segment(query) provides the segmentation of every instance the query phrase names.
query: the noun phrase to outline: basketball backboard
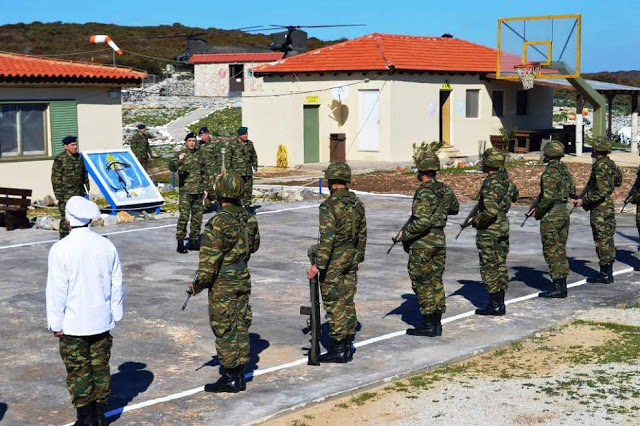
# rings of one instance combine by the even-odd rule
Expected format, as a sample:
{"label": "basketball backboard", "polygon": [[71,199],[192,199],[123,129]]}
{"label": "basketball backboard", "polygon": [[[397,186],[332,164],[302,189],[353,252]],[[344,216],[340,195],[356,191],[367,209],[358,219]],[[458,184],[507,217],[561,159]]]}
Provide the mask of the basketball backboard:
{"label": "basketball backboard", "polygon": [[498,19],[497,67],[496,79],[515,80],[521,79],[517,72],[525,68],[535,73],[535,78],[541,79],[562,78],[580,78],[580,70],[581,14],[571,14],[569,15],[557,15],[504,18]]}

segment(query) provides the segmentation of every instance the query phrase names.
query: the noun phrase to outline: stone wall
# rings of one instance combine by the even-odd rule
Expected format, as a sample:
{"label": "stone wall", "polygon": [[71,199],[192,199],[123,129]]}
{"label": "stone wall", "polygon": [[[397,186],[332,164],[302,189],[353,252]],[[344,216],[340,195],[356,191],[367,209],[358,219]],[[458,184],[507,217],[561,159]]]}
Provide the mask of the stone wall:
{"label": "stone wall", "polygon": [[[195,96],[229,96],[229,63],[222,64],[197,64],[194,66],[195,82]],[[262,91],[263,79],[254,77],[251,69],[260,63],[244,63],[244,81],[245,91]]]}

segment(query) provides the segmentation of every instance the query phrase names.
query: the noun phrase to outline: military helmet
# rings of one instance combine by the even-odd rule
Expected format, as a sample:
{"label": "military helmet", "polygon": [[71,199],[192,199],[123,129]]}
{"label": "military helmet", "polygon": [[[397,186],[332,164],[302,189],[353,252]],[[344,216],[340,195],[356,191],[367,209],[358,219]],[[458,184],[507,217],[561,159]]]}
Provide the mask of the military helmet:
{"label": "military helmet", "polygon": [[560,142],[556,140],[552,140],[545,145],[543,152],[548,157],[564,157],[564,145]]}
{"label": "military helmet", "polygon": [[216,193],[217,197],[224,198],[237,199],[241,198],[244,188],[244,184],[241,178],[238,174],[232,172],[230,173],[226,173],[219,177],[216,184]]}
{"label": "military helmet", "polygon": [[493,148],[489,148],[483,153],[482,157],[482,161],[483,165],[494,168],[499,169],[504,167],[505,161],[505,157],[503,153]]}
{"label": "military helmet", "polygon": [[434,153],[424,153],[415,159],[416,168],[420,171],[440,171],[440,160],[438,156]]}
{"label": "military helmet", "polygon": [[329,165],[325,172],[325,179],[330,180],[339,180],[348,183],[351,181],[351,170],[348,164],[344,162],[334,162]]}
{"label": "military helmet", "polygon": [[593,140],[592,144],[591,144],[594,151],[607,152],[611,152],[612,150],[612,145],[611,141],[607,139],[602,137],[598,137]]}

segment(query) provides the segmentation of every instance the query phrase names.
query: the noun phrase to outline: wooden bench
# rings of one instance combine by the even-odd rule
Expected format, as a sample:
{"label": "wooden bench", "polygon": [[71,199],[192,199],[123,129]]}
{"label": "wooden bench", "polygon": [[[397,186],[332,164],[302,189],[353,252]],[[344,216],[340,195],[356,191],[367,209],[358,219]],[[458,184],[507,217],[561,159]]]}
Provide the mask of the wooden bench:
{"label": "wooden bench", "polygon": [[17,227],[23,227],[30,223],[26,213],[31,204],[31,200],[29,198],[32,194],[32,190],[28,189],[21,189],[0,187],[0,216],[4,216],[4,225],[9,232]]}

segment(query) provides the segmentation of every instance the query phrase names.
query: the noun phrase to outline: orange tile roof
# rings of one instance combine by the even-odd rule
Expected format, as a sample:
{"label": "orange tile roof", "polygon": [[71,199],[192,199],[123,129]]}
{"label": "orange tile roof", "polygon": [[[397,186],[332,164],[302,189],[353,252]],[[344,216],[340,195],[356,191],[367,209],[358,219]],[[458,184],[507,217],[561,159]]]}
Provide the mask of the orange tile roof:
{"label": "orange tile roof", "polygon": [[146,72],[137,71],[131,68],[109,66],[64,60],[38,57],[9,53],[0,53],[0,82],[45,82],[58,83],[63,82],[68,84],[73,82],[84,83],[140,84],[143,78],[147,76]]}
{"label": "orange tile roof", "polygon": [[386,71],[391,69],[404,70],[437,71],[451,71],[481,73],[496,72],[496,50],[491,48],[466,41],[459,38],[411,36],[373,33],[347,41],[308,52],[278,61],[276,64],[266,64],[254,68],[254,72],[259,73],[322,72],[347,71]]}
{"label": "orange tile roof", "polygon": [[223,63],[246,62],[270,62],[282,59],[284,54],[281,52],[257,52],[255,53],[236,53],[214,54],[195,54],[190,58],[189,63],[194,64]]}

